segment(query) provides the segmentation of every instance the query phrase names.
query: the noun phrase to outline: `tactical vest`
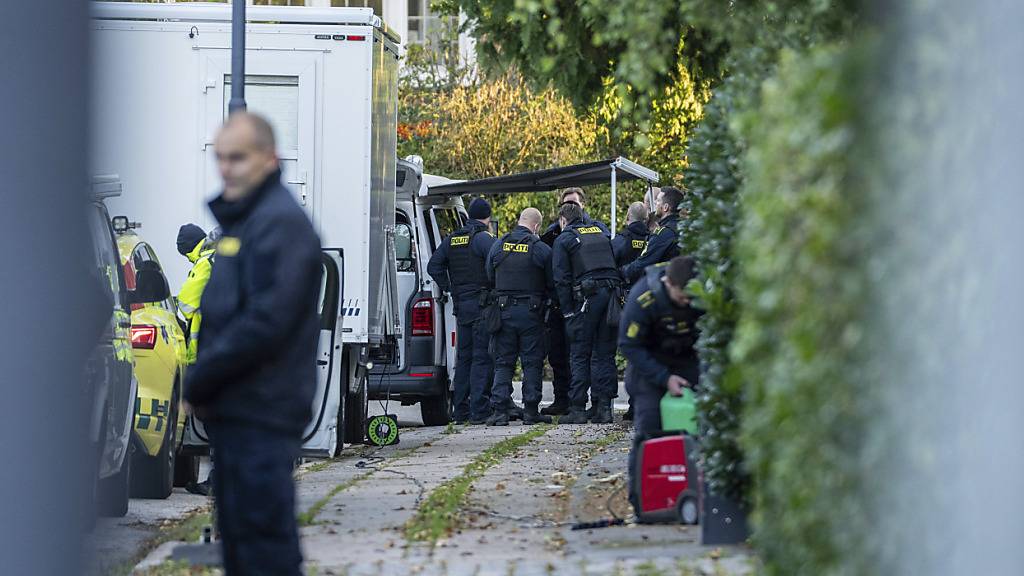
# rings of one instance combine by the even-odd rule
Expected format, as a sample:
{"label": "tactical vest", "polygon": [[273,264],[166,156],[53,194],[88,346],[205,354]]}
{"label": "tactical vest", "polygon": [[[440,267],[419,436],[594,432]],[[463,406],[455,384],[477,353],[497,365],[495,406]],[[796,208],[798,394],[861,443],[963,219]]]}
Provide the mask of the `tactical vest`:
{"label": "tactical vest", "polygon": [[450,282],[454,285],[468,285],[476,287],[483,287],[489,285],[485,270],[485,259],[472,251],[472,243],[475,235],[484,231],[484,227],[467,225],[452,233],[446,240],[448,254],[448,271]]}
{"label": "tactical vest", "polygon": [[702,312],[690,306],[678,307],[672,301],[661,279],[667,270],[667,264],[659,264],[646,268],[646,279],[648,287],[654,298],[653,306],[647,311],[655,317],[654,328],[650,334],[648,344],[654,357],[667,366],[672,367],[692,361],[696,356],[695,346],[698,335],[696,323]]}
{"label": "tactical vest", "polygon": [[577,243],[577,249],[572,253],[571,258],[574,280],[578,282],[583,279],[591,277],[600,278],[618,278],[618,272],[610,239],[606,236],[596,224],[577,224],[570,225],[567,231],[572,233]]}
{"label": "tactical vest", "polygon": [[647,233],[641,236],[636,234],[628,227],[625,227],[620,234],[626,241],[625,249],[618,263],[619,266],[624,266],[634,261],[646,250],[647,244]]}
{"label": "tactical vest", "polygon": [[500,250],[494,260],[495,268],[495,287],[502,294],[543,294],[546,289],[546,279],[545,270],[535,265],[531,253],[534,244],[539,241],[538,237],[532,234],[526,234],[512,232],[499,239]]}

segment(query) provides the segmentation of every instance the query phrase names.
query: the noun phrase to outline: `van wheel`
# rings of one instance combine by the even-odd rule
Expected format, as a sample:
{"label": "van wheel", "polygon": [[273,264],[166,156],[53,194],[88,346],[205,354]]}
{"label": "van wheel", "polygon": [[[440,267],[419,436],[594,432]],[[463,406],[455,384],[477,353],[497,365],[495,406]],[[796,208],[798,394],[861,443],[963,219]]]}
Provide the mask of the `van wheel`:
{"label": "van wheel", "polygon": [[358,444],[364,443],[366,438],[366,426],[368,409],[367,378],[364,377],[358,393],[348,394],[344,401],[344,438],[346,442]]}
{"label": "van wheel", "polygon": [[97,489],[97,506],[99,515],[107,517],[124,517],[127,513],[129,505],[132,454],[126,454],[121,469],[118,473],[108,478],[99,481]]}
{"label": "van wheel", "polygon": [[420,403],[421,413],[422,419],[425,426],[445,426],[451,421],[452,411],[451,397],[448,385],[445,383],[442,393],[436,396],[428,398],[424,398]]}

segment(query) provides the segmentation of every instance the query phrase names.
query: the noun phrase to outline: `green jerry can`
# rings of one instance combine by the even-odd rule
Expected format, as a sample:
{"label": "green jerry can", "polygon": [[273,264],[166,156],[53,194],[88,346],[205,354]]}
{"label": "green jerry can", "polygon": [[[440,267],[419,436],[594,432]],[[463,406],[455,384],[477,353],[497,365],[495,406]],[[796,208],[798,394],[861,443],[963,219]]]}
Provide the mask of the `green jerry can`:
{"label": "green jerry can", "polygon": [[662,429],[668,431],[684,431],[691,435],[697,435],[695,397],[694,392],[688,388],[684,388],[682,396],[675,397],[667,392],[660,402],[660,409],[662,425]]}

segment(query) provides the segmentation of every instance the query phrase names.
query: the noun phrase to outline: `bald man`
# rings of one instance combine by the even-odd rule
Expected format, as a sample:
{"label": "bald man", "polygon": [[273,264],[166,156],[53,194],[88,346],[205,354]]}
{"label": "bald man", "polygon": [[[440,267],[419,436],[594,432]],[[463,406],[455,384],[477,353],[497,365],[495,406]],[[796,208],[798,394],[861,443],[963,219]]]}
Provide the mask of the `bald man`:
{"label": "bald man", "polygon": [[551,417],[539,413],[542,388],[544,352],[544,313],[546,301],[553,292],[551,264],[551,248],[537,236],[543,218],[537,209],[530,207],[522,211],[517,226],[493,245],[488,255],[485,268],[489,279],[495,284],[501,320],[500,327],[492,333],[495,365],[495,373],[491,396],[492,413],[485,424],[489,426],[507,426],[512,405],[512,379],[516,358],[520,360],[523,373],[522,394],[524,402],[523,424],[551,423]]}
{"label": "bald man", "polygon": [[321,244],[306,214],[282,184],[273,131],[262,117],[238,112],[231,116],[215,138],[214,153],[225,187],[208,206],[224,232],[216,247],[216,262],[202,297],[203,335],[198,347],[196,363],[187,370],[185,398],[208,430],[214,459],[213,485],[226,575],[300,575],[301,560],[295,512],[294,463],[299,456],[302,434],[309,421],[316,382],[316,351],[319,332],[318,303],[321,275]]}

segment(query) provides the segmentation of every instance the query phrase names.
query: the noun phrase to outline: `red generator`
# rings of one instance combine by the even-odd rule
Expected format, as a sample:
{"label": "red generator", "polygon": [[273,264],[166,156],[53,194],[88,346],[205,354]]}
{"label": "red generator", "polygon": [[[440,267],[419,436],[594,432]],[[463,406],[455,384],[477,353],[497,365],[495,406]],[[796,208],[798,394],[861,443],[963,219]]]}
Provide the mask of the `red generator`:
{"label": "red generator", "polygon": [[637,520],[644,523],[663,523],[678,522],[684,524],[697,524],[699,520],[699,476],[696,464],[699,452],[696,438],[676,431],[654,434],[639,442],[635,461],[633,502],[638,503]]}

